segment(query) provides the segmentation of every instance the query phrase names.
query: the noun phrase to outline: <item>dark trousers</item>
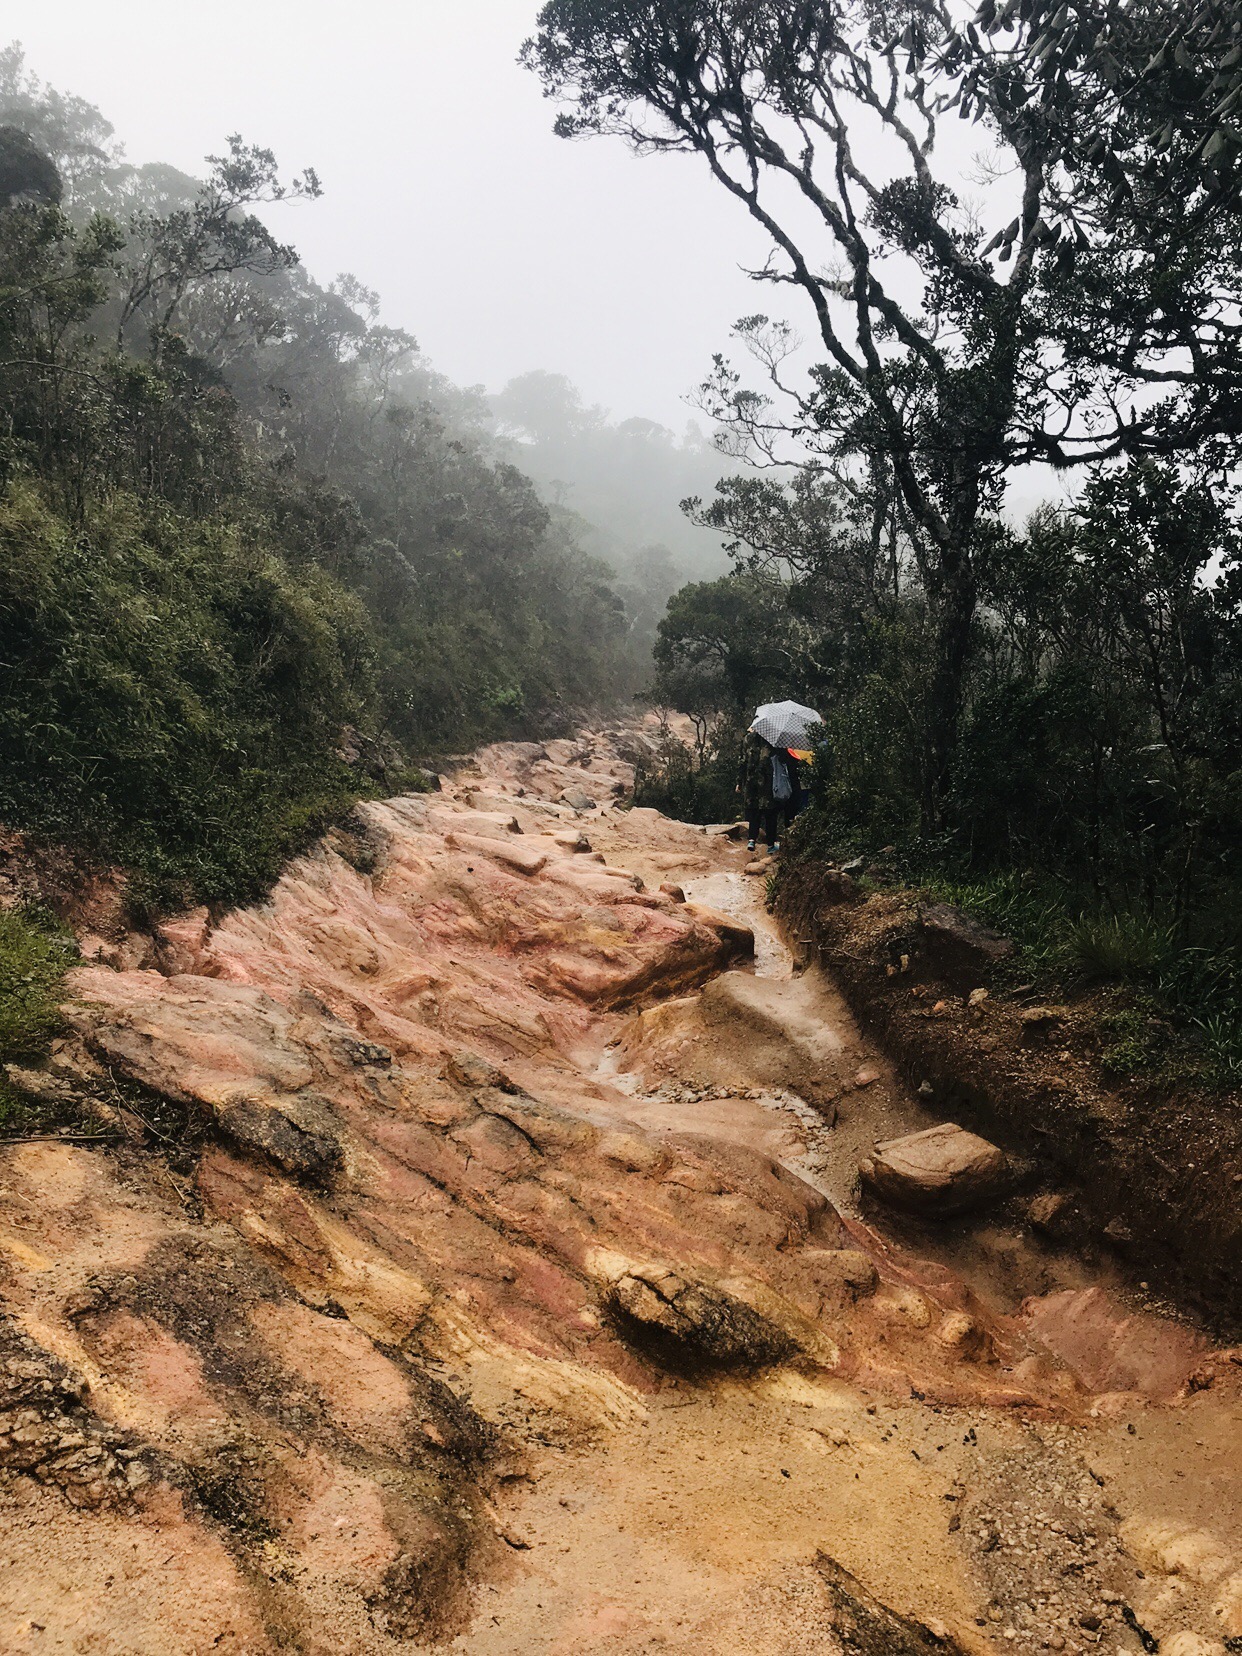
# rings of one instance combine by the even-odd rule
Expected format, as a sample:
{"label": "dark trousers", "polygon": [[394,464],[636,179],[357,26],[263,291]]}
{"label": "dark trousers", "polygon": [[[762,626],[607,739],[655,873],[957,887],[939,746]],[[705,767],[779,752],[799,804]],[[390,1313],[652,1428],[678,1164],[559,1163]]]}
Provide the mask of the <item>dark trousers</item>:
{"label": "dark trousers", "polygon": [[748,839],[757,841],[760,837],[760,829],[770,845],[780,838],[782,827],[791,824],[799,813],[803,800],[797,796],[790,800],[765,806],[754,804],[749,805]]}
{"label": "dark trousers", "polygon": [[763,835],[769,844],[774,843],[779,837],[784,807],[775,804],[768,806],[751,805],[748,829],[748,839],[756,841]]}

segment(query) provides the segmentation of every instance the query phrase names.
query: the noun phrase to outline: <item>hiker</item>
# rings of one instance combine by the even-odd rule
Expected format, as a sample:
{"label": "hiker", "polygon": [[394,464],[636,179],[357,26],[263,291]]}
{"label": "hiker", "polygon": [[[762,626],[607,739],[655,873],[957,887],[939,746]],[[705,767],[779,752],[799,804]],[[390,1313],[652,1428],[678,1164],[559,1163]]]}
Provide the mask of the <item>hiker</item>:
{"label": "hiker", "polygon": [[755,851],[761,831],[772,853],[779,851],[781,822],[791,819],[796,813],[800,784],[796,763],[785,749],[776,749],[752,731],[745,737],[736,790],[743,795],[748,817],[748,850]]}

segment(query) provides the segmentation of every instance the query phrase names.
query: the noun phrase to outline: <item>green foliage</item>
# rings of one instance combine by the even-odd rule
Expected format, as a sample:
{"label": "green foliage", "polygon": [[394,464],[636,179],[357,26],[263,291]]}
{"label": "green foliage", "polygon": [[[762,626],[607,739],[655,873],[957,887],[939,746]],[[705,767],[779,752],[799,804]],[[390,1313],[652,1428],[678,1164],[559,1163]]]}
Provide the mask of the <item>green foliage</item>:
{"label": "green foliage", "polygon": [[92,847],[140,871],[153,899],[230,899],[255,893],[273,878],[284,858],[356,797],[357,781],[332,751],[342,725],[358,719],[369,695],[372,667],[368,627],[359,604],[318,570],[294,580],[280,560],[243,545],[235,529],[148,510],[121,496],[74,530],[31,488],[15,488],[0,504],[0,617],[9,671],[0,682],[0,816],[11,824]]}
{"label": "green foliage", "polygon": [[39,1056],[60,1027],[59,1005],[61,980],[78,955],[71,933],[42,910],[13,908],[0,910],[0,1064]]}
{"label": "green foliage", "polygon": [[736,787],[743,728],[726,720],[703,732],[703,738],[693,749],[665,730],[654,755],[636,766],[634,804],[657,809],[675,819],[702,824],[732,822],[746,809]]}
{"label": "green foliage", "polygon": [[1172,929],[1144,915],[1126,912],[1120,914],[1083,917],[1071,928],[1071,947],[1076,964],[1086,981],[1139,983],[1158,981],[1163,970],[1167,969],[1175,953],[1175,938]]}
{"label": "green foliage", "polygon": [[1157,1068],[1168,1045],[1168,1025],[1144,1009],[1132,1007],[1105,1014],[1099,1020],[1098,1027],[1105,1043],[1099,1055],[1105,1071],[1118,1078],[1148,1074]]}
{"label": "green foliage", "polygon": [[[699,394],[735,453],[800,467],[797,484],[731,479],[711,507],[694,514],[795,579],[830,565],[845,601],[879,596],[884,546],[898,598],[902,542],[924,602],[933,656],[918,715],[921,829],[941,831],[955,815],[950,799],[995,550],[1006,538],[997,516],[1012,476],[1036,464],[1068,470],[1135,462],[1094,482],[1093,516],[1104,526],[1113,490],[1134,539],[1105,532],[1081,551],[1094,566],[1097,592],[1153,654],[1130,661],[1155,691],[1176,693],[1177,630],[1148,625],[1161,605],[1188,611],[1187,558],[1209,533],[1187,490],[1180,524],[1161,503],[1179,492],[1184,467],[1223,477],[1237,463],[1242,366],[1233,332],[1217,321],[1222,297],[1234,291],[1242,210],[1242,136],[1232,115],[1242,89],[1238,7],[1224,2],[1098,7],[1049,0],[893,8],[862,0],[682,0],[670,7],[629,0],[545,0],[522,56],[559,107],[555,130],[565,138],[612,135],[639,153],[691,153],[772,244],[757,278],[796,294],[813,329],[818,361],[807,360],[792,322],[755,313],[736,324],[735,340],[757,365],[758,389],[722,354]],[[992,157],[983,223],[963,198],[959,145],[942,138],[962,118],[978,124]],[[862,507],[859,535],[842,534],[841,493]]]}
{"label": "green foliage", "polygon": [[433,376],[410,337],[377,321],[378,300],[351,277],[321,289],[258,216],[263,205],[320,192],[313,172],[283,183],[274,155],[233,135],[200,181],[165,167],[124,167],[99,111],[39,84],[14,48],[0,55],[0,581],[0,820],[87,848],[135,873],[135,895],[154,904],[233,901],[262,892],[286,858],[366,792],[408,783],[408,753],[427,754],[570,722],[576,709],[609,701],[620,686],[627,618],[604,565],[583,553],[570,514],[547,509],[528,479],[496,454],[483,402]]}

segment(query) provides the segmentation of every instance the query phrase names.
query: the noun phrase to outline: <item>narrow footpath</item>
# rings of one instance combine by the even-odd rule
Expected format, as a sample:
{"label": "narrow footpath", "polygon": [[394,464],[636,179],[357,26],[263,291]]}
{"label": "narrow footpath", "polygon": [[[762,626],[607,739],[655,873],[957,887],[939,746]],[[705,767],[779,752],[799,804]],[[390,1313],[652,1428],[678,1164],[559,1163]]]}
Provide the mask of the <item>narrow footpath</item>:
{"label": "narrow footpath", "polygon": [[1242,1365],[1169,1307],[1043,1241],[1012,1202],[937,1221],[892,1213],[863,1194],[857,1170],[877,1145],[938,1124],[766,913],[764,879],[733,839],[624,807],[639,729],[486,749],[428,794],[372,805],[289,870],[264,906],[182,916],[151,935],[84,933],[65,1040],[29,1088],[72,1093],[101,1125],[99,1144],[41,1141],[0,1148],[0,1654],[370,1656],[410,1647],[480,1656],[590,1656],[661,1650],[690,1656],[1089,1652],[1219,1656],[1242,1645]]}

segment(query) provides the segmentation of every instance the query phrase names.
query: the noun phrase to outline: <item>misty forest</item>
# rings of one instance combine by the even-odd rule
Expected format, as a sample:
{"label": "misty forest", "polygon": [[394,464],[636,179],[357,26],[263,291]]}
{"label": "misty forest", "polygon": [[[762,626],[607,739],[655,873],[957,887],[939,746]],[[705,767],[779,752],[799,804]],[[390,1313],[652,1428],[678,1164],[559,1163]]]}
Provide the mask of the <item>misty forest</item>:
{"label": "misty forest", "polygon": [[[532,0],[513,73],[559,140],[641,156],[644,191],[677,166],[761,239],[752,303],[687,387],[682,427],[601,406],[569,375],[537,365],[497,386],[454,384],[341,247],[338,274],[309,268],[268,222],[317,211],[316,157],[275,155],[262,130],[222,134],[197,173],[131,159],[107,109],[50,82],[17,42],[0,51],[0,1415],[0,1535],[10,1547],[63,1546],[39,1502],[132,1527],[135,1559],[163,1524],[185,1557],[154,1621],[103,1623],[88,1570],[50,1611],[36,1585],[0,1589],[0,1649],[26,1653],[57,1616],[69,1651],[384,1652],[405,1644],[474,1652],[1087,1652],[1207,1656],[1242,1649],[1242,1495],[1236,1477],[1242,1117],[1242,4],[1210,0]],[[657,1542],[639,1496],[663,1454],[675,1499],[749,1515],[727,1547],[698,1511]],[[147,1204],[141,1267],[52,1195],[71,1178],[83,1204]],[[5,1204],[62,1215],[50,1241],[31,1216],[8,1263]],[[370,1551],[318,1538],[366,1510]],[[155,1350],[192,1352],[194,1381],[160,1378]],[[1187,1451],[1195,1493],[1156,1498]],[[764,722],[768,704],[798,704],[800,725]],[[755,1378],[789,1369],[788,1397]]]}

